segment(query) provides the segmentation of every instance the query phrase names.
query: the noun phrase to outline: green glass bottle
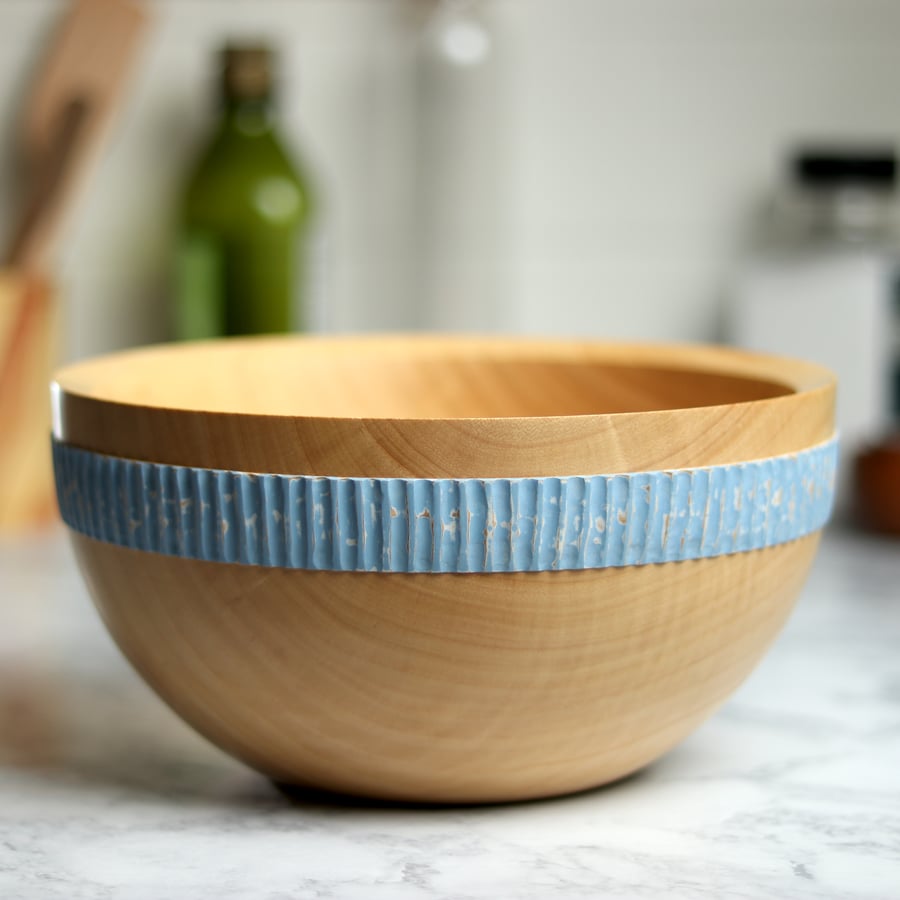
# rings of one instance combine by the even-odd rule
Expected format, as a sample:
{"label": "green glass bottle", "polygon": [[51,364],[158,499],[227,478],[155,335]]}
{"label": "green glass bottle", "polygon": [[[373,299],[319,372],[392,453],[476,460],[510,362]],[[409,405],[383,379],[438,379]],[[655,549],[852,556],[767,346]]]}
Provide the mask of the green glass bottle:
{"label": "green glass bottle", "polygon": [[315,213],[314,193],[308,177],[287,154],[275,129],[272,105],[272,54],[262,46],[231,46],[225,49],[222,83],[223,114],[212,139],[187,183],[182,208],[177,252],[174,321],[176,338],[197,339],[226,335],[276,333],[304,328],[309,299],[312,229]]}

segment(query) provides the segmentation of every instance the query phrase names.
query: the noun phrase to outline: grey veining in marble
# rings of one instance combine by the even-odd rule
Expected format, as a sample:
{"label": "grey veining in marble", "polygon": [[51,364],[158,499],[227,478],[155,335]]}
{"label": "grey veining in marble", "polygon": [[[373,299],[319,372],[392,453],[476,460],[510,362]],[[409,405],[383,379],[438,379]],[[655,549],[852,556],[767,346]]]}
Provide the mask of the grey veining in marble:
{"label": "grey veining in marble", "polygon": [[205,743],[164,708],[120,658],[93,611],[61,538],[0,543],[0,885],[2,900],[214,898],[393,900],[412,898],[725,898],[900,897],[900,544],[830,533],[793,619],[756,673],[724,708],[684,744],[648,771],[613,787],[561,800],[493,808],[405,809],[309,796],[288,799],[263,780]]}

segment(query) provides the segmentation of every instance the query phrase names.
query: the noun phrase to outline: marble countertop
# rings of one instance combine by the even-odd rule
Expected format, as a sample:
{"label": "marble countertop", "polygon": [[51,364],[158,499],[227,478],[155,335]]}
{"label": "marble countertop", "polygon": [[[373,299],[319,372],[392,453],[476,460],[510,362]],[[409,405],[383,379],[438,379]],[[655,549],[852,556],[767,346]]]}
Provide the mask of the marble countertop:
{"label": "marble countertop", "polygon": [[218,752],[176,719],[135,676],[111,643],[93,610],[62,535],[0,543],[0,897],[6,900],[106,898],[215,898],[393,900],[412,898],[715,898],[900,897],[900,544],[833,532],[826,539],[796,612],[773,650],[733,699],[680,747],[644,772],[616,786],[558,800],[487,808],[413,809],[311,796],[287,798],[263,779]]}

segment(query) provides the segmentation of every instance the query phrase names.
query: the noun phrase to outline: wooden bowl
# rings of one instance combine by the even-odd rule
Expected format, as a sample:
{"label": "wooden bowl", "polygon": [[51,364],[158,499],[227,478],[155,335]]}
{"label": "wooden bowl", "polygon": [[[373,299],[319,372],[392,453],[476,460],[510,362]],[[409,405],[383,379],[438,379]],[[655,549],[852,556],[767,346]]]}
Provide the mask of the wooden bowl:
{"label": "wooden bowl", "polygon": [[810,566],[834,491],[833,377],[817,366],[725,349],[426,337],[354,339],[268,338],[149,348],[73,365],[60,371],[54,384],[56,489],[84,576],[108,628],[135,667],[178,713],[215,743],[279,781],[400,800],[450,802],[503,801],[571,792],[619,779],[663,754],[707,717],[744,679],[782,626]]}

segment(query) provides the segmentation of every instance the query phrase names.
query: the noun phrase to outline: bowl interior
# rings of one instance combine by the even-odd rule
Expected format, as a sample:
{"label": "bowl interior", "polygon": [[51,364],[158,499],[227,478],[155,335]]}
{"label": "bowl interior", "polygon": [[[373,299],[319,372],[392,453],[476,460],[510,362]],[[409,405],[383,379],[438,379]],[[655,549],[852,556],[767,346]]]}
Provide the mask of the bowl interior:
{"label": "bowl interior", "polygon": [[762,400],[793,393],[790,385],[770,377],[656,362],[650,357],[621,360],[572,348],[526,344],[516,353],[508,345],[453,342],[361,341],[349,346],[329,341],[305,343],[300,353],[296,344],[274,341],[212,344],[166,349],[95,361],[67,379],[67,387],[112,401],[175,409],[309,417],[430,419],[569,416],[693,408]]}
{"label": "bowl interior", "polygon": [[796,452],[828,439],[833,433],[834,378],[819,366],[725,348],[414,335],[410,336],[258,338],[151,347],[80,362],[58,371],[54,385],[54,435],[61,441],[103,454],[170,464],[237,471],[358,477],[468,478],[557,476],[640,471],[726,463]]}

